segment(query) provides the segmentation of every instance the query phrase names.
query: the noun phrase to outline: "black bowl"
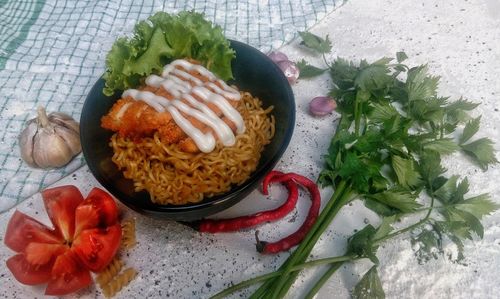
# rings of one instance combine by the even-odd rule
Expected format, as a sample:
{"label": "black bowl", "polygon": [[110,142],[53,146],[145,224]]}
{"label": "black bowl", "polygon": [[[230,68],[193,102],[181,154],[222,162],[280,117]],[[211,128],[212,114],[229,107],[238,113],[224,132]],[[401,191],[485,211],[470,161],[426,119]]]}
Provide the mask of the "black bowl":
{"label": "black bowl", "polygon": [[206,199],[198,203],[182,205],[159,205],[151,202],[148,192],[135,192],[132,181],[124,178],[122,174],[111,160],[112,150],[109,143],[112,132],[103,129],[100,125],[100,118],[107,113],[119,96],[107,97],[102,92],[105,83],[102,78],[98,80],[91,90],[84,104],[80,122],[81,141],[83,154],[91,171],[98,181],[119,200],[127,206],[140,213],[158,218],[163,218],[186,221],[200,219],[228,208],[244,198],[257,187],[265,174],[271,170],[279,160],[290,142],[295,123],[295,105],[293,93],[287,80],[280,69],[265,55],[256,49],[237,41],[231,41],[231,47],[236,51],[236,58],[232,64],[234,79],[231,83],[236,85],[241,91],[248,91],[263,101],[264,107],[274,106],[272,113],[276,120],[276,132],[270,144],[265,147],[256,170],[245,183],[239,186],[234,186],[229,192]]}

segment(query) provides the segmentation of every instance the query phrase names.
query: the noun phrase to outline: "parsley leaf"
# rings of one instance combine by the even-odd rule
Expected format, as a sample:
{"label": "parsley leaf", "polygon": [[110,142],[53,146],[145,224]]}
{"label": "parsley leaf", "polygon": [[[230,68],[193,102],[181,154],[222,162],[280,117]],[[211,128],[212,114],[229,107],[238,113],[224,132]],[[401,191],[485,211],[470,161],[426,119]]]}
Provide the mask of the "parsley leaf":
{"label": "parsley leaf", "polygon": [[392,230],[392,225],[396,220],[396,216],[391,216],[389,217],[384,217],[374,236],[373,235],[373,240],[377,241],[378,240],[382,238],[387,236]]}
{"label": "parsley leaf", "polygon": [[385,293],[382,287],[382,285],[377,271],[376,266],[372,266],[364,275],[360,281],[356,285],[351,296],[356,299],[385,299]]}
{"label": "parsley leaf", "polygon": [[376,233],[376,229],[372,225],[368,224],[362,229],[357,232],[349,238],[347,248],[347,253],[353,253],[360,257],[365,257],[370,259],[373,263],[378,264],[379,262],[378,258],[376,257],[376,253],[378,246],[373,245],[373,240]]}
{"label": "parsley leaf", "polygon": [[481,117],[480,116],[468,122],[465,126],[461,136],[460,137],[459,141],[460,145],[465,143],[477,133],[479,129],[480,121]]}
{"label": "parsley leaf", "polygon": [[318,36],[308,32],[299,32],[299,34],[303,41],[300,43],[307,47],[316,51],[319,53],[328,53],[332,50],[331,42],[328,37],[328,34],[324,39]]}
{"label": "parsley leaf", "polygon": [[349,179],[353,181],[353,184],[358,192],[363,193],[369,192],[369,186],[371,178],[381,176],[379,170],[381,165],[375,160],[370,160],[358,157],[359,156],[354,153],[350,151],[345,154],[343,165],[338,169],[338,175],[344,179]]}
{"label": "parsley leaf", "polygon": [[485,216],[490,214],[494,211],[500,208],[500,205],[495,203],[490,200],[488,194],[482,194],[480,195],[463,200],[460,204],[460,209],[466,211],[470,213],[479,219]]}
{"label": "parsley leaf", "polygon": [[426,65],[417,67],[413,68],[408,71],[408,75],[406,85],[408,93],[408,97],[409,101],[422,100],[426,100],[436,96],[439,77],[434,77],[427,74],[428,69]]}
{"label": "parsley leaf", "polygon": [[373,199],[392,208],[396,209],[400,212],[407,213],[412,212],[422,206],[416,202],[416,193],[411,193],[410,191],[399,188],[394,188],[386,191],[374,194],[366,195],[367,198]]}
{"label": "parsley leaf", "polygon": [[500,207],[500,206],[490,201],[486,194],[467,199],[464,198],[469,189],[469,184],[466,178],[459,182],[458,181],[458,176],[452,176],[447,182],[434,192],[434,195],[441,201],[442,206],[437,209],[445,218],[447,221],[454,222],[459,222],[463,224],[470,233],[473,232],[480,237],[483,237],[484,230],[480,220],[483,216],[491,213]]}
{"label": "parsley leaf", "polygon": [[396,58],[399,63],[400,63],[407,59],[408,57],[405,52],[397,52],[396,54]]}
{"label": "parsley leaf", "polygon": [[365,207],[371,210],[380,216],[384,216],[386,217],[395,215],[400,213],[400,210],[391,207],[387,205],[376,200],[371,199],[368,197],[363,200]]}
{"label": "parsley leaf", "polygon": [[310,78],[318,76],[326,72],[329,69],[323,69],[313,66],[309,64],[303,59],[302,60],[296,63],[296,64],[300,71],[299,78]]}
{"label": "parsley leaf", "polygon": [[488,138],[482,138],[475,141],[466,144],[462,144],[461,147],[465,154],[473,158],[483,170],[487,170],[489,164],[499,163],[495,156],[493,146],[493,142]]}
{"label": "parsley leaf", "polygon": [[354,84],[362,90],[373,91],[379,89],[388,88],[393,80],[392,76],[390,75],[390,71],[387,65],[390,60],[388,59],[382,59],[371,64],[367,64],[365,67],[361,68],[354,80]]}
{"label": "parsley leaf", "polygon": [[446,172],[446,169],[441,165],[441,161],[440,154],[434,151],[428,151],[423,153],[420,157],[419,166],[419,170],[420,174],[424,177],[427,184],[427,188],[432,191],[432,186],[427,183],[436,181],[435,180]]}
{"label": "parsley leaf", "polygon": [[370,113],[369,114],[369,119],[374,122],[384,122],[392,119],[398,116],[399,116],[399,114],[397,110],[389,103],[372,103],[371,105],[372,109]]}
{"label": "parsley leaf", "polygon": [[470,111],[476,108],[479,104],[468,101],[462,98],[445,106],[444,109],[448,122],[453,123],[464,123],[470,119],[470,117],[467,113],[467,111]]}
{"label": "parsley leaf", "polygon": [[434,151],[440,154],[445,155],[450,154],[460,149],[460,146],[455,143],[452,138],[439,138],[441,139],[437,139],[426,142],[423,146],[424,150],[429,150]]}
{"label": "parsley leaf", "polygon": [[406,188],[411,187],[415,187],[421,183],[421,177],[419,173],[416,168],[416,165],[414,160],[401,157],[402,156],[394,155],[392,157],[392,167],[396,173],[397,179],[399,184]]}
{"label": "parsley leaf", "polygon": [[338,58],[330,65],[330,75],[334,84],[333,91],[337,90],[339,91],[346,92],[350,89],[354,87],[354,81],[359,71],[359,69],[354,62],[346,60],[342,58]]}
{"label": "parsley leaf", "polygon": [[432,229],[423,229],[419,234],[412,238],[411,243],[413,248],[415,248],[415,254],[419,263],[422,264],[432,259],[437,259],[443,252],[442,243],[443,245],[443,236],[440,231],[432,227]]}

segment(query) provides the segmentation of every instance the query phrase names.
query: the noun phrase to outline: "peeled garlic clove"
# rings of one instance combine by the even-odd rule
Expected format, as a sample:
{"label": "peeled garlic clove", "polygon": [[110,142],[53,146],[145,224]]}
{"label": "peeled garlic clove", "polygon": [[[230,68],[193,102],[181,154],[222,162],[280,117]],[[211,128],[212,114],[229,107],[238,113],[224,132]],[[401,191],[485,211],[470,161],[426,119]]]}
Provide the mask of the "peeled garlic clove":
{"label": "peeled garlic clove", "polygon": [[21,156],[28,165],[41,168],[60,167],[66,164],[76,155],[81,151],[78,122],[69,116],[58,112],[47,115],[44,108],[40,107],[38,110],[38,117],[29,121],[27,126],[20,135],[19,142],[21,150]]}

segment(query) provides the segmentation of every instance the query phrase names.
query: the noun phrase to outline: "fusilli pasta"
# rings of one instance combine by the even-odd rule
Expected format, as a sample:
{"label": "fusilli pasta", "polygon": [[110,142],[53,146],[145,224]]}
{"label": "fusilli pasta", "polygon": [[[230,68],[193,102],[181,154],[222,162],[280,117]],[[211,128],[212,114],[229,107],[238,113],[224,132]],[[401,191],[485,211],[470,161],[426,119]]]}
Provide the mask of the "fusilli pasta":
{"label": "fusilli pasta", "polygon": [[137,273],[135,269],[131,268],[128,268],[118,275],[106,285],[102,288],[103,294],[108,298],[113,296],[124,287],[126,286],[136,277]]}
{"label": "fusilli pasta", "polygon": [[96,278],[96,280],[100,287],[102,288],[112,280],[119,273],[123,266],[123,262],[117,255],[106,268],[101,272],[100,272]]}
{"label": "fusilli pasta", "polygon": [[136,219],[132,218],[126,220],[122,222],[122,248],[126,249],[130,249],[136,245],[135,224],[135,220]]}

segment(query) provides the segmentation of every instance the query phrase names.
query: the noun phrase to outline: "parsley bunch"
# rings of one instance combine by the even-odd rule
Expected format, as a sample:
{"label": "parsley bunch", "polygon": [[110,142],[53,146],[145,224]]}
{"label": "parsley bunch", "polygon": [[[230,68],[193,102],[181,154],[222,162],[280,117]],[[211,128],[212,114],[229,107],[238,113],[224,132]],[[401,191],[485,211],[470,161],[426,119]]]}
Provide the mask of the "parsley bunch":
{"label": "parsley bunch", "polygon": [[[304,240],[277,272],[242,283],[246,285],[260,281],[265,282],[250,298],[282,298],[294,282],[300,269],[319,264],[330,264],[330,268],[312,288],[306,298],[312,298],[333,273],[345,262],[365,258],[370,259],[374,265],[363,277],[355,287],[352,294],[355,298],[385,298],[377,270],[377,250],[380,244],[404,233],[411,232],[412,244],[417,244],[415,254],[420,262],[425,262],[444,253],[443,245],[445,240],[453,242],[458,250],[458,261],[464,258],[464,241],[472,240],[474,236],[483,237],[483,227],[480,220],[500,207],[491,201],[487,194],[468,196],[469,185],[467,179],[456,176],[446,177],[446,170],[441,163],[442,157],[458,151],[466,155],[483,170],[487,170],[488,166],[497,162],[491,140],[487,138],[473,138],[479,129],[480,118],[471,118],[470,113],[478,104],[462,99],[452,101],[437,94],[439,78],[428,74],[427,65],[410,67],[402,63],[407,57],[405,53],[398,52],[395,59],[383,58],[372,63],[362,60],[358,63],[339,58],[330,63],[325,60],[327,68],[319,68],[302,61],[298,64],[303,78],[329,72],[333,83],[330,94],[336,100],[341,117],[325,158],[325,165],[318,178],[322,186],[333,186],[335,192],[324,208],[316,224]],[[383,222],[376,228],[369,224],[349,238],[345,255],[333,258],[306,262],[313,247],[341,208],[354,199],[362,200],[366,207],[381,216]],[[323,55],[331,51],[330,41],[307,32],[301,32],[302,44]],[[394,228],[396,222],[405,219],[404,224],[414,218],[419,219],[405,227]],[[231,291],[243,286],[237,284]]]}

